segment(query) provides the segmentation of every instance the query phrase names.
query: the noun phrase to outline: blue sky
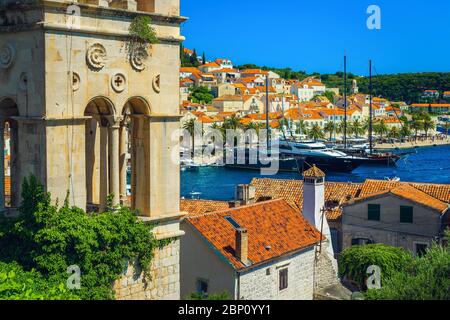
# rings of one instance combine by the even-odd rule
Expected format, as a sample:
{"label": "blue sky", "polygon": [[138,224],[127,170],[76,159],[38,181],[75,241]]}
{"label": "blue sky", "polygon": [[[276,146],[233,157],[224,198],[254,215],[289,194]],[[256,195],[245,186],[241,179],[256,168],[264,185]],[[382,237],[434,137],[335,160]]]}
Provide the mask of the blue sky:
{"label": "blue sky", "polygon": [[[309,72],[333,73],[343,68],[343,54],[348,54],[348,71],[361,75],[367,74],[368,59],[373,59],[377,74],[390,73],[440,71],[450,72],[450,0],[323,0],[319,1],[309,0],[181,0],[181,14],[190,18],[182,27],[183,35],[187,38],[184,46],[206,52],[208,59],[219,57],[228,57],[237,64],[252,63],[277,67],[288,67]],[[365,24],[369,16],[365,11],[373,3],[381,8],[381,30],[369,30]]]}

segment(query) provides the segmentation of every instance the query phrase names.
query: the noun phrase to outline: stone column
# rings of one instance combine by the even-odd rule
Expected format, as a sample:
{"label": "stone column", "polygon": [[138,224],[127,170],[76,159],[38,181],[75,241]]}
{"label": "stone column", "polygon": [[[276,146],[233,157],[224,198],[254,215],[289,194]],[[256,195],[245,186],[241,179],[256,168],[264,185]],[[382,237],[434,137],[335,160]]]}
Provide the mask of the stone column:
{"label": "stone column", "polygon": [[106,206],[107,202],[108,190],[108,128],[104,126],[100,126],[100,184],[99,188],[100,188],[100,204],[102,211]]}
{"label": "stone column", "polygon": [[127,195],[126,191],[127,181],[127,139],[126,140],[127,133],[127,129],[125,125],[120,126],[120,133],[119,156],[119,165],[120,175],[119,179],[120,191],[120,200],[123,205],[127,200]]}
{"label": "stone column", "polygon": [[0,211],[4,209],[5,207],[5,169],[4,165],[5,161],[4,156],[5,145],[4,138],[5,123],[3,119],[0,119]]}
{"label": "stone column", "polygon": [[10,171],[11,189],[10,200],[12,208],[17,208],[20,204],[20,177],[19,148],[19,129],[17,121],[9,122],[10,130]]}
{"label": "stone column", "polygon": [[110,159],[110,194],[113,194],[113,204],[116,205],[120,203],[120,181],[119,169],[120,171],[119,164],[119,134],[120,124],[115,123],[109,127],[110,144],[111,148]]}

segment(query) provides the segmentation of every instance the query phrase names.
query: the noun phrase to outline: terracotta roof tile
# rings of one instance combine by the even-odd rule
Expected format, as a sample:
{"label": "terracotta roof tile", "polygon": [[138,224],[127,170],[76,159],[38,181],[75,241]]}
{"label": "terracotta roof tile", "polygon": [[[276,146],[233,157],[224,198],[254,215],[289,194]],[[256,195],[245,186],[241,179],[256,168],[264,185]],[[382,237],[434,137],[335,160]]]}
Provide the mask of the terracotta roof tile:
{"label": "terracotta roof tile", "polygon": [[225,201],[200,200],[196,200],[180,199],[180,210],[184,212],[188,212],[190,214],[195,214],[195,215],[207,213],[212,212],[225,210],[229,208],[229,203]]}
{"label": "terracotta roof tile", "polygon": [[[284,199],[292,206],[302,211],[303,199],[303,180],[290,180],[261,178],[254,178],[251,183],[256,189],[256,197],[257,201],[261,201],[269,199]],[[329,208],[326,212],[326,216],[329,221],[332,221],[340,219],[342,212],[340,205],[345,202],[356,197],[362,185],[358,183],[332,182],[325,182],[325,202]]]}
{"label": "terracotta roof tile", "polygon": [[224,218],[231,217],[243,228],[248,229],[248,257],[253,265],[302,249],[313,246],[320,241],[320,233],[315,227],[311,226],[304,217],[284,200],[280,199],[231,209],[219,212],[187,217],[186,221],[191,225],[219,252],[230,262],[235,269],[242,269],[247,267],[235,256],[235,227]]}

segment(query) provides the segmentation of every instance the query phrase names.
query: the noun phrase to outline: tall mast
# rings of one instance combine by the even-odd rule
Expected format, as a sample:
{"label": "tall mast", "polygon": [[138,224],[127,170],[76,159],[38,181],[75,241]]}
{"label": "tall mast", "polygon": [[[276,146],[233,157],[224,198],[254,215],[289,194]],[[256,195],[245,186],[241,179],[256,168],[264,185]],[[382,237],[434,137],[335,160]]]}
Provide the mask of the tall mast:
{"label": "tall mast", "polygon": [[347,149],[347,58],[345,54],[344,59],[344,149]]}
{"label": "tall mast", "polygon": [[370,60],[369,63],[369,96],[370,100],[369,109],[369,136],[370,150],[370,154],[374,153],[373,152],[373,117],[372,98],[372,60]]}
{"label": "tall mast", "polygon": [[[301,114],[300,101],[299,92],[297,89],[298,95],[297,99],[298,103],[298,112],[299,120],[298,124],[299,128],[299,134],[300,136],[304,133],[302,133],[301,122]],[[299,140],[301,141],[301,136]]]}
{"label": "tall mast", "polygon": [[267,151],[269,148],[270,133],[269,116],[269,88],[268,90],[269,82],[269,73],[267,73],[266,76],[266,127],[267,131],[266,138],[266,143]]}

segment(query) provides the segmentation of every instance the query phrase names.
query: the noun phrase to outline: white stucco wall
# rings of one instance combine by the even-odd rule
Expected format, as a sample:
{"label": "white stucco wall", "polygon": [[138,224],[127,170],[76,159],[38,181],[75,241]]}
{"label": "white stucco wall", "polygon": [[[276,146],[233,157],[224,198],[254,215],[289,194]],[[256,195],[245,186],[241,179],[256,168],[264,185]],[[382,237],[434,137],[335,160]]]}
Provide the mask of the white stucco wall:
{"label": "white stucco wall", "polygon": [[208,293],[221,293],[225,291],[229,292],[231,296],[234,296],[235,288],[235,276],[233,268],[226,261],[221,259],[218,255],[214,253],[214,249],[208,245],[206,241],[200,238],[200,234],[190,225],[185,221],[181,223],[181,228],[186,234],[181,238],[180,259],[180,266],[181,298],[182,299],[197,291],[197,279],[205,280],[208,284]]}

